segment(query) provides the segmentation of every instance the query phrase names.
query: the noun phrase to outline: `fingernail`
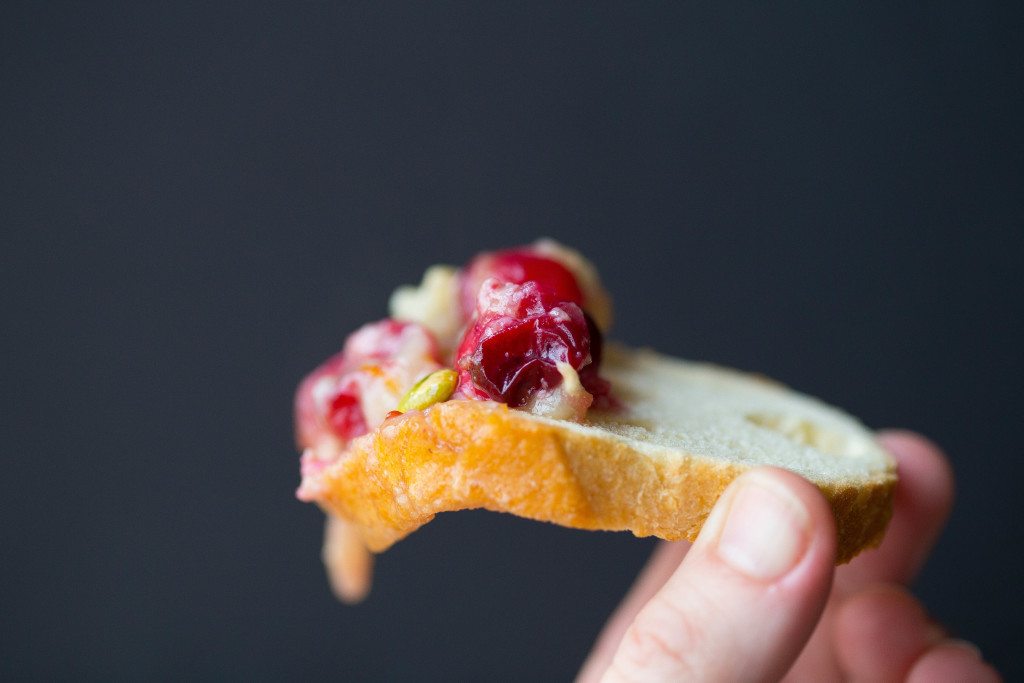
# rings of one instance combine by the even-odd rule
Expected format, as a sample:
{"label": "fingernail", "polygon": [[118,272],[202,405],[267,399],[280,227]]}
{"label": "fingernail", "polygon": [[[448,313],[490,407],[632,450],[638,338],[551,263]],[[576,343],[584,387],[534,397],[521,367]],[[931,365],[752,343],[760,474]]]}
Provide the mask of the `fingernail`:
{"label": "fingernail", "polygon": [[983,655],[980,649],[974,644],[972,642],[961,639],[949,639],[946,644],[950,646],[961,648],[967,651],[978,659],[983,659]]}
{"label": "fingernail", "polygon": [[738,571],[754,579],[764,581],[777,579],[790,570],[802,556],[808,544],[809,532],[809,513],[801,501],[780,485],[755,474],[745,477],[739,490],[735,491],[717,545],[717,553],[725,562]]}

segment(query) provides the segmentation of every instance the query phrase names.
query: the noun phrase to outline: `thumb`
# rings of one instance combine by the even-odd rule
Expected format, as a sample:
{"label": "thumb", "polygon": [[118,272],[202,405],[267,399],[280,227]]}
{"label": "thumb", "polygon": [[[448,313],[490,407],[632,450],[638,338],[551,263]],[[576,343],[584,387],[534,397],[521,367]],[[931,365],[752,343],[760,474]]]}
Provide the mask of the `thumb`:
{"label": "thumb", "polygon": [[638,614],[626,632],[604,681],[670,680],[765,681],[780,679],[798,656],[818,620],[830,590],[835,556],[835,530],[832,512],[816,488],[793,473],[773,468],[758,468],[739,477],[726,490],[710,514],[695,544],[672,576]]}

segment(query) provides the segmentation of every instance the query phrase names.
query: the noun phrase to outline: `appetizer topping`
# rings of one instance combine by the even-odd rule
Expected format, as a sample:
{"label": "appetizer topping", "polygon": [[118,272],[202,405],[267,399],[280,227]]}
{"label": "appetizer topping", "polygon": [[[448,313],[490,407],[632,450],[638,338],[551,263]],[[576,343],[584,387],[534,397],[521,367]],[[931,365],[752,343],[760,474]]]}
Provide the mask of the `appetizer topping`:
{"label": "appetizer topping", "polygon": [[434,404],[448,400],[455,391],[458,381],[458,376],[456,372],[450,369],[442,369],[434,372],[420,380],[407,392],[398,405],[397,411],[402,413],[412,410],[422,410]]}
{"label": "appetizer topping", "polygon": [[427,269],[419,286],[401,286],[392,294],[389,304],[391,316],[398,320],[418,323],[433,333],[443,353],[448,354],[452,353],[459,342],[467,317],[463,315],[458,303],[460,281],[459,272],[455,267],[438,265]]}
{"label": "appetizer topping", "polygon": [[594,398],[593,408],[609,409],[619,405],[611,394],[611,385],[609,381],[598,375],[602,359],[604,338],[600,328],[588,312],[584,312],[584,316],[587,324],[590,341],[591,362],[579,370],[579,380],[582,385]]}
{"label": "appetizer topping", "polygon": [[302,382],[296,394],[296,426],[299,445],[307,448],[315,446],[325,433],[344,443],[363,434],[380,423],[417,379],[440,368],[441,364],[436,343],[430,332],[418,324],[387,319],[363,326],[348,338],[342,351],[325,362]]}
{"label": "appetizer topping", "polygon": [[581,383],[579,374],[567,363],[556,363],[556,368],[561,376],[561,383],[552,389],[545,391],[536,391],[530,399],[524,404],[523,408],[534,414],[555,419],[579,421],[595,401],[595,396],[586,390]]}
{"label": "appetizer topping", "polygon": [[329,394],[334,393],[333,398],[328,398],[324,417],[329,428],[335,435],[344,440],[349,440],[369,431],[360,401],[360,385],[357,373],[348,373],[341,378],[332,389],[328,381],[321,384],[321,390]]}
{"label": "appetizer topping", "polygon": [[[559,299],[559,292],[553,288],[546,288],[531,280],[521,284],[503,282],[490,277],[481,285],[472,325],[468,329],[456,357],[456,366],[459,372],[461,393],[468,398],[498,400],[514,407],[551,405],[553,392],[563,383],[565,373],[559,369],[562,364],[575,374],[593,363],[590,332],[592,325],[576,302]],[[591,400],[575,399],[570,419],[582,419]],[[596,378],[596,366],[588,375]],[[544,411],[551,413],[567,411]]]}
{"label": "appetizer topping", "polygon": [[[460,270],[446,265],[428,268],[419,286],[400,287],[389,300],[392,317],[363,327],[347,338],[343,349],[302,381],[296,397],[297,438],[301,447],[326,454],[310,458],[320,460],[376,427],[398,407],[398,412],[420,409],[452,397],[499,401],[543,415],[581,421],[592,403],[610,407],[609,384],[598,376],[603,328],[610,323],[611,309],[594,267],[580,254],[548,239],[532,245],[479,254]],[[455,364],[455,370],[440,372],[445,364]]]}
{"label": "appetizer topping", "polygon": [[585,303],[583,294],[572,272],[558,261],[538,254],[530,247],[483,253],[474,258],[463,272],[460,302],[466,319],[471,318],[477,307],[478,295],[485,280],[495,278],[501,282],[520,285],[532,281],[548,300],[572,302],[582,307]]}
{"label": "appetizer topping", "polygon": [[596,267],[580,253],[551,239],[540,239],[529,247],[536,254],[559,262],[573,274],[583,294],[583,307],[586,313],[591,316],[600,330],[605,331],[610,329],[613,316],[611,298],[601,283]]}

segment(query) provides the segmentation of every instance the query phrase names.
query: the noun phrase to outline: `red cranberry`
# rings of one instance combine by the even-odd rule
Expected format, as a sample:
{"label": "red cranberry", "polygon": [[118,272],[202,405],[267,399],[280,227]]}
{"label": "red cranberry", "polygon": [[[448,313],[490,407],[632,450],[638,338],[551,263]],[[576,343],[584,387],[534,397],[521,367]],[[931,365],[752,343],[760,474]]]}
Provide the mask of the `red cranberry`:
{"label": "red cranberry", "polygon": [[351,439],[366,433],[369,431],[360,403],[360,392],[358,384],[350,379],[346,382],[342,382],[337,394],[330,400],[325,417],[327,423],[336,435],[346,440]]}
{"label": "red cranberry", "polygon": [[338,352],[323,363],[303,379],[295,394],[295,422],[296,438],[300,449],[313,446],[324,426],[324,411],[323,400],[314,395],[314,390],[322,381],[332,383],[345,371],[345,352]]}
{"label": "red cranberry", "polygon": [[439,360],[439,351],[433,335],[419,324],[387,318],[373,323],[366,324],[351,334],[346,340],[343,351],[346,364],[352,367],[362,362],[390,360],[400,356],[406,347],[420,345],[434,360]]}
{"label": "red cranberry", "polygon": [[532,280],[522,284],[503,284],[495,279],[488,279],[481,287],[474,323],[469,328],[457,353],[456,365],[460,375],[460,390],[469,397],[498,400],[515,407],[525,405],[537,391],[551,389],[559,385],[563,378],[557,369],[557,363],[567,363],[577,371],[592,363],[591,335],[585,315],[577,303],[570,301],[551,303],[550,294]]}
{"label": "red cranberry", "polygon": [[551,304],[566,301],[584,305],[583,295],[575,276],[563,265],[557,261],[537,254],[529,247],[517,248],[481,254],[472,260],[462,274],[460,299],[463,312],[469,320],[476,309],[478,291],[483,282],[492,277],[504,283],[521,284],[534,281],[546,302]]}
{"label": "red cranberry", "polygon": [[296,432],[300,447],[312,447],[325,429],[342,440],[349,440],[368,432],[368,424],[361,405],[361,398],[367,371],[364,366],[388,364],[404,358],[425,356],[440,365],[439,351],[433,335],[419,324],[386,319],[362,327],[348,337],[341,352],[334,355],[306,377],[299,386],[295,398]]}
{"label": "red cranberry", "polygon": [[590,339],[590,346],[591,362],[578,371],[581,384],[588,392],[594,396],[594,403],[592,407],[599,408],[610,408],[614,403],[611,397],[611,383],[598,375],[603,353],[603,334],[589,314],[584,313]]}

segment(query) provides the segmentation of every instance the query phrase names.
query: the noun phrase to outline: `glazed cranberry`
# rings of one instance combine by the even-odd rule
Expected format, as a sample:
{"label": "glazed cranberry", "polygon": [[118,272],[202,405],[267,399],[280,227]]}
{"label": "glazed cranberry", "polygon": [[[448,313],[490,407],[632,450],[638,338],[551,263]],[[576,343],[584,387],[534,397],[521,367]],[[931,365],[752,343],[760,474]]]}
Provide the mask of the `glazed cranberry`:
{"label": "glazed cranberry", "polygon": [[481,287],[474,322],[468,329],[458,350],[456,363],[460,376],[460,390],[469,397],[497,400],[516,407],[526,404],[538,391],[552,389],[561,383],[562,377],[557,368],[558,363],[567,363],[577,371],[592,363],[591,336],[586,317],[579,305],[571,300],[551,303],[550,294],[532,280],[522,284],[502,283],[493,278],[485,281]]}
{"label": "glazed cranberry", "polygon": [[462,274],[460,299],[463,312],[467,318],[471,318],[476,308],[478,293],[483,282],[490,277],[504,283],[520,284],[534,282],[545,301],[550,304],[566,301],[584,306],[583,295],[575,276],[563,265],[557,261],[537,254],[527,247],[481,254],[472,260]]}

